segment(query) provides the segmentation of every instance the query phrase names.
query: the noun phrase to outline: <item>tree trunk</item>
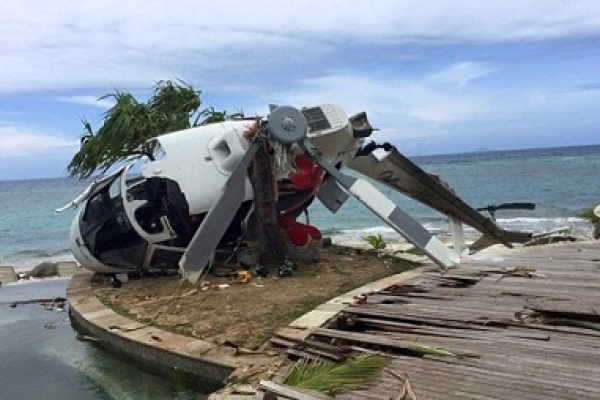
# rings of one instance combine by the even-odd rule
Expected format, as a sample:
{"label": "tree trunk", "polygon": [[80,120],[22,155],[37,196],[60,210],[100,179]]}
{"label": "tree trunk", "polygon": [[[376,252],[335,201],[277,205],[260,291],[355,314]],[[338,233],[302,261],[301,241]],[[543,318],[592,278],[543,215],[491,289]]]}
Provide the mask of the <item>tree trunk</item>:
{"label": "tree trunk", "polygon": [[250,177],[254,192],[255,215],[257,223],[257,230],[256,234],[260,237],[252,238],[253,241],[261,244],[260,249],[260,264],[266,267],[279,267],[283,265],[285,261],[285,250],[286,246],[278,222],[278,213],[276,209],[276,191],[272,160],[269,151],[269,147],[268,143],[264,142],[256,153],[251,166]]}

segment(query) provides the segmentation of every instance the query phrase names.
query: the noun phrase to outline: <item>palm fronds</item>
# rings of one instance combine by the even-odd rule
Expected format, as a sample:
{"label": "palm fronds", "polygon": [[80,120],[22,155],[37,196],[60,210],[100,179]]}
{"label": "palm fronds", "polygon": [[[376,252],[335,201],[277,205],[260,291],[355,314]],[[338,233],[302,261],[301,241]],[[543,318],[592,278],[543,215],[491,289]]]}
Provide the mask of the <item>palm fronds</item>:
{"label": "palm fronds", "polygon": [[576,327],[585,329],[589,329],[597,331],[600,331],[600,323],[569,318],[548,318],[543,321],[547,324]]}
{"label": "palm fronds", "polygon": [[387,365],[388,359],[382,356],[376,355],[361,355],[342,364],[338,364],[321,359],[310,361],[306,359],[299,360],[284,381],[284,384],[297,387],[316,390],[330,395],[362,387],[372,379],[374,375]]}
{"label": "palm fronds", "polygon": [[130,92],[118,90],[103,96],[98,100],[111,99],[114,105],[104,113],[102,125],[95,131],[87,120],[81,120],[84,126],[80,150],[74,155],[67,168],[70,175],[84,180],[96,172],[104,173],[115,164],[128,159],[144,156],[152,159],[156,148],[156,142],[149,140],[162,134],[188,128],[197,124],[200,119],[204,117],[203,123],[215,122],[239,115],[239,113],[229,116],[226,111],[217,111],[213,107],[200,112],[200,91],[195,90],[192,85],[181,81],[164,80],[156,83],[152,95],[147,102],[138,101]]}

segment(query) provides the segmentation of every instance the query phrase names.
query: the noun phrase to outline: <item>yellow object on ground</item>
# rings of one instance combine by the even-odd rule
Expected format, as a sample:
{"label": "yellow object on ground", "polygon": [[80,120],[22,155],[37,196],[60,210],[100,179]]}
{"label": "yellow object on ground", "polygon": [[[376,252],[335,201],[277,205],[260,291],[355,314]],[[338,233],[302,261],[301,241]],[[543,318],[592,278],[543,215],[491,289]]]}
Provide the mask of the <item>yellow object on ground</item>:
{"label": "yellow object on ground", "polygon": [[249,283],[253,278],[252,274],[247,270],[240,270],[242,271],[238,271],[237,274],[236,278],[239,283]]}

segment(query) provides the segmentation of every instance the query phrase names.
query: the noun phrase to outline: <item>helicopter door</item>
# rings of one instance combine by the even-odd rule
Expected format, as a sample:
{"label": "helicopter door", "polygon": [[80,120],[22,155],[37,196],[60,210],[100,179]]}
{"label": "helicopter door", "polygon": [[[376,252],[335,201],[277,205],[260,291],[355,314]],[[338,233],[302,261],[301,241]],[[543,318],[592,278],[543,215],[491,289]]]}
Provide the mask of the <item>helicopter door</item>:
{"label": "helicopter door", "polygon": [[[166,214],[162,213],[156,199],[150,199],[147,188],[148,184],[148,180],[144,178],[131,180],[121,179],[121,191],[123,199],[123,205],[128,219],[140,236],[150,243],[160,243],[174,238],[178,235],[172,227]],[[124,176],[133,164],[129,164],[125,169],[123,175]]]}

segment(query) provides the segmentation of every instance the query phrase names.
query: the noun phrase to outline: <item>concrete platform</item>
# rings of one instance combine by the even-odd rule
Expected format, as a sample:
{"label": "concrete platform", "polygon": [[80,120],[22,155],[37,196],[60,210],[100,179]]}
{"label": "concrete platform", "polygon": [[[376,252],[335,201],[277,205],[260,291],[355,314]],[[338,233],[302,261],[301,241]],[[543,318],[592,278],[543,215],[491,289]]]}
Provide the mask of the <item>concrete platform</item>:
{"label": "concrete platform", "polygon": [[0,266],[0,284],[3,283],[11,283],[16,281],[16,277],[14,268],[11,266]]}
{"label": "concrete platform", "polygon": [[66,277],[74,275],[80,267],[75,261],[59,261],[57,262],[56,263],[57,269],[57,273],[59,277]]}
{"label": "concrete platform", "polygon": [[72,278],[67,289],[67,296],[70,306],[70,314],[73,327],[101,346],[138,364],[143,367],[178,380],[190,383],[204,392],[209,393],[222,387],[225,380],[236,368],[246,366],[262,366],[269,369],[279,361],[275,358],[262,355],[235,355],[232,349],[190,337],[174,334],[149,325],[140,323],[120,315],[100,302],[92,291],[91,282],[94,273],[80,268]]}

